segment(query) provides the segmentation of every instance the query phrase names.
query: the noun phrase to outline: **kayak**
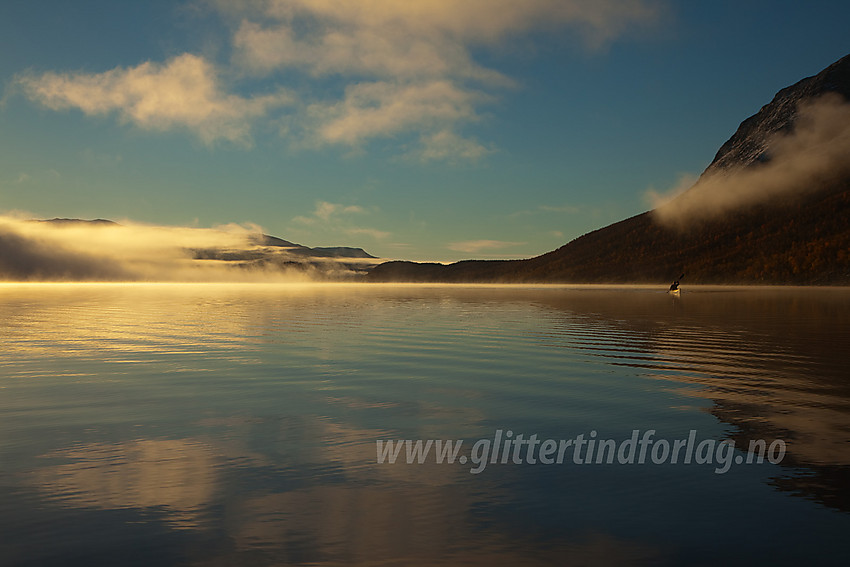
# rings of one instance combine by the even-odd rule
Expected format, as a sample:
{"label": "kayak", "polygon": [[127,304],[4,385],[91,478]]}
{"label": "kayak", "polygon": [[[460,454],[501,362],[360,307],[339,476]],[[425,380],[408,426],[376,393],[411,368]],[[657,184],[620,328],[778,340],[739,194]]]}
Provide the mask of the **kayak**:
{"label": "kayak", "polygon": [[671,294],[677,296],[681,294],[681,289],[677,288],[678,289],[670,290],[667,292]]}

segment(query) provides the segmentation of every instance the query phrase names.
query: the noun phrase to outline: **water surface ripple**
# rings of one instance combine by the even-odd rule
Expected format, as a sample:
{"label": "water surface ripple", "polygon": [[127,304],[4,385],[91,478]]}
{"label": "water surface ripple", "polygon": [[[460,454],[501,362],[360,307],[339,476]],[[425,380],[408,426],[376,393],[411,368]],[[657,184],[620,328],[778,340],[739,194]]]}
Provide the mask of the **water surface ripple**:
{"label": "water surface ripple", "polygon": [[[845,360],[850,348],[850,289],[691,288],[677,298],[651,287],[133,284],[0,284],[0,565],[332,565],[765,564],[843,564],[850,521],[850,379]],[[652,428],[656,439],[685,439],[695,429],[700,440],[733,441],[742,459],[751,440],[785,440],[787,451],[781,463],[732,465],[723,475],[707,464],[494,463],[471,475],[472,463],[377,464],[376,440],[463,439],[465,457],[478,439],[492,439],[497,430],[558,440],[592,435],[621,442]]]}

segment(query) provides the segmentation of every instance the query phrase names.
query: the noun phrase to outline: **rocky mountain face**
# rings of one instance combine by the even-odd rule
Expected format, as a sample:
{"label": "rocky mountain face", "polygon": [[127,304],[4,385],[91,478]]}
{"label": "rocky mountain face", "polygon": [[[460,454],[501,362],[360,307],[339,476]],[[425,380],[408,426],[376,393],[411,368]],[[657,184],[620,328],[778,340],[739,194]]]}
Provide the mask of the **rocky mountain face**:
{"label": "rocky mountain face", "polygon": [[747,166],[768,159],[767,150],[768,141],[777,134],[792,130],[796,120],[800,101],[815,99],[828,93],[835,93],[846,100],[850,100],[850,54],[831,65],[815,76],[809,77],[779,91],[771,102],[761,108],[759,112],[742,122],[733,136],[721,146],[711,164],[706,168],[706,173],[731,167]]}
{"label": "rocky mountain face", "polygon": [[[831,176],[816,192],[809,185],[772,199],[730,211],[718,217],[689,223],[686,228],[665,225],[650,211],[583,235],[558,249],[531,259],[506,261],[466,261],[448,265],[389,262],[375,267],[367,276],[372,281],[474,282],[657,283],[668,282],[685,272],[687,283],[716,283],[850,285],[850,175]],[[794,132],[801,106],[827,95],[850,101],[850,56],[846,56],[816,75],[779,91],[771,102],[743,122],[733,136],[722,146],[700,179],[728,171],[756,172],[771,161],[770,142],[778,135]]]}

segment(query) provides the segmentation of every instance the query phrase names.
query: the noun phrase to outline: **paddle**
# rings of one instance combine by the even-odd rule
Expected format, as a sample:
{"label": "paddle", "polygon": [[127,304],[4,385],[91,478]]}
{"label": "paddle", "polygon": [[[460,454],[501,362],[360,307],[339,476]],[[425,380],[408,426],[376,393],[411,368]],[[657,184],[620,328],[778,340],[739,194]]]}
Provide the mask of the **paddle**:
{"label": "paddle", "polygon": [[683,278],[685,274],[683,272],[674,282],[671,286],[670,285],[669,291],[673,291],[678,289],[678,285],[679,281]]}

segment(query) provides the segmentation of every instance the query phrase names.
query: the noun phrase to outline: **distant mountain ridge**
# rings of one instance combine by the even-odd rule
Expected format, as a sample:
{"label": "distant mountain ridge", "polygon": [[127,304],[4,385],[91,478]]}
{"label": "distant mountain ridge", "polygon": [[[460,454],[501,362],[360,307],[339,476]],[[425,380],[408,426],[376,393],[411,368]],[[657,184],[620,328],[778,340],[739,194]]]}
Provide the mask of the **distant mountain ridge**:
{"label": "distant mountain ridge", "polygon": [[119,223],[105,219],[95,219],[91,220],[70,218],[55,218],[51,219],[35,219],[30,222],[47,223],[58,225],[62,225],[66,226],[71,225],[116,225]]}
{"label": "distant mountain ridge", "polygon": [[[271,235],[263,234],[253,240],[255,244],[261,246],[287,248],[289,252],[301,256],[319,258],[355,258],[374,259],[378,258],[360,248],[340,246],[336,247],[309,247],[291,242]],[[74,225],[120,225],[114,221],[106,219],[91,219],[93,220],[70,218],[55,218],[51,219],[34,219],[33,222],[46,223],[63,226]]]}
{"label": "distant mountain ridge", "polygon": [[256,244],[264,246],[277,247],[290,249],[289,252],[303,256],[325,258],[355,258],[374,259],[376,258],[361,248],[340,246],[336,247],[307,247],[300,244],[296,244],[273,236],[263,234]]}
{"label": "distant mountain ridge", "polygon": [[377,258],[360,248],[342,246],[312,248],[266,234],[250,236],[246,233],[200,229],[122,224],[106,219],[51,218],[30,220],[0,219],[0,280],[17,281],[89,281],[178,280],[183,277],[199,279],[236,277],[255,278],[291,277],[313,280],[349,280],[362,275],[377,263]]}
{"label": "distant mountain ridge", "polygon": [[[549,283],[665,283],[685,272],[687,283],[713,283],[850,285],[850,169],[839,169],[816,191],[801,185],[798,190],[714,218],[687,223],[687,231],[661,224],[652,210],[586,234],[546,254],[523,260],[469,260],[447,265],[396,261],[374,265],[376,258],[359,247],[309,247],[265,234],[231,248],[206,247],[176,250],[182,261],[190,259],[197,265],[217,265],[249,271],[300,271],[320,279],[357,279],[365,281]],[[734,134],[720,148],[700,179],[731,171],[758,172],[773,163],[770,142],[779,134],[795,132],[802,107],[826,95],[850,102],[850,56],[846,56],[824,70],[779,91],[770,103],[742,122]],[[60,239],[54,248],[5,226],[0,226],[0,279],[113,279],[127,277],[118,262],[102,262],[85,254],[65,252]],[[58,218],[36,221],[63,227],[77,224],[100,227],[121,226],[111,220]],[[850,164],[850,151],[840,156],[843,164]],[[685,198],[696,186],[677,198]]]}
{"label": "distant mountain ridge", "polygon": [[[406,262],[389,262],[376,266],[366,277],[372,281],[452,282],[666,283],[685,272],[688,283],[714,283],[850,285],[850,175],[834,180],[817,192],[803,191],[733,212],[716,219],[695,222],[686,232],[661,225],[650,211],[588,233],[551,252],[530,259],[494,261],[469,260],[447,265]],[[751,169],[771,160],[767,142],[779,133],[793,132],[800,105],[829,93],[840,96],[845,102],[850,100],[850,58],[850,54],[818,73],[779,91],[770,103],[742,123],[732,137],[722,145],[702,176],[737,168]]]}

